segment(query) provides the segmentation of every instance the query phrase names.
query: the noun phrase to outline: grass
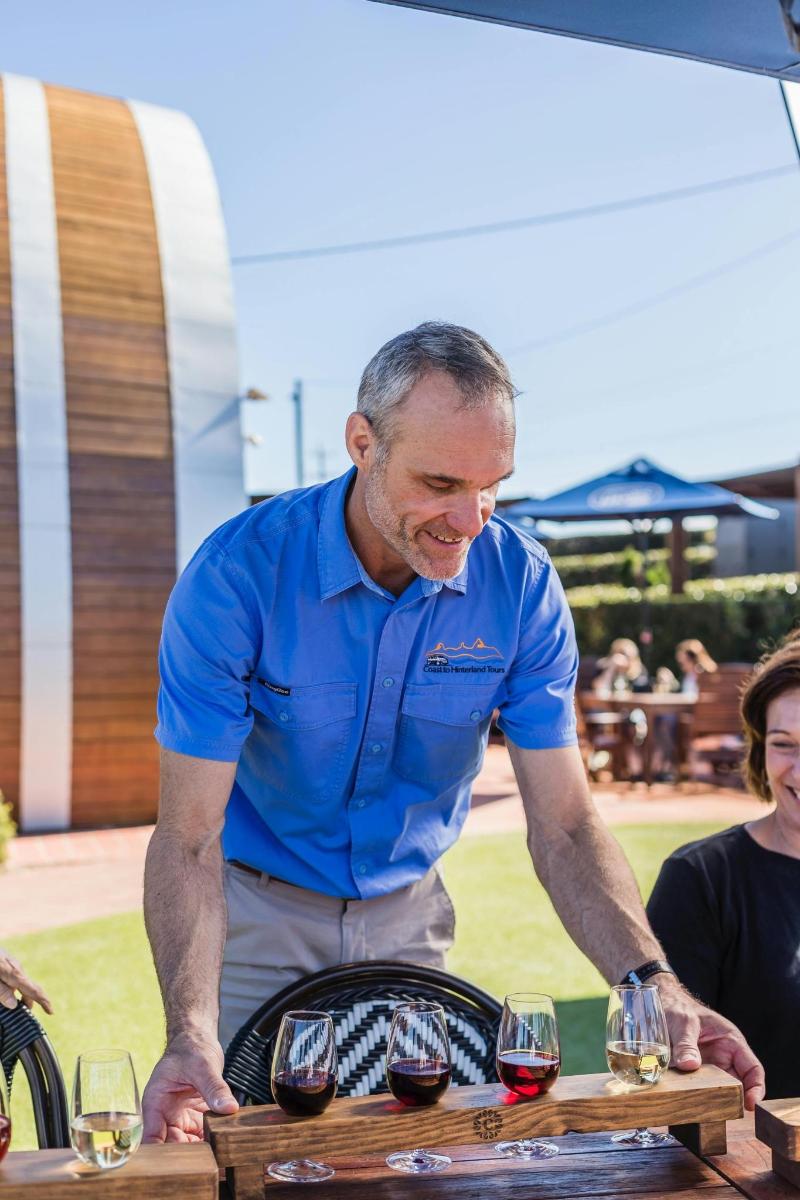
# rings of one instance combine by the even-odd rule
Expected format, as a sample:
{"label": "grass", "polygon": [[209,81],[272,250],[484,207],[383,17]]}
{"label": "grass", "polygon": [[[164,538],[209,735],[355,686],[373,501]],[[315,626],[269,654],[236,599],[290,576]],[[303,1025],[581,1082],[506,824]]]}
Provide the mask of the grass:
{"label": "grass", "polygon": [[[604,1069],[603,1034],[607,988],[602,978],[566,935],[546,895],[534,878],[521,833],[463,839],[445,858],[444,870],[457,912],[457,938],[448,966],[501,998],[509,990],[537,990],[556,996],[566,1074]],[[120,1045],[131,1050],[139,1082],[144,1084],[163,1047],[163,1020],[159,994],[140,913],[131,913],[8,940],[8,948],[22,961],[30,975],[43,983],[57,1011],[44,1021],[70,1087],[77,1054],[83,1049]],[[719,826],[633,826],[614,831],[633,866],[644,896],[649,894],[663,859],[677,846],[715,831]],[[35,1137],[26,1088],[18,1082],[13,1095],[14,1149],[34,1148]]]}

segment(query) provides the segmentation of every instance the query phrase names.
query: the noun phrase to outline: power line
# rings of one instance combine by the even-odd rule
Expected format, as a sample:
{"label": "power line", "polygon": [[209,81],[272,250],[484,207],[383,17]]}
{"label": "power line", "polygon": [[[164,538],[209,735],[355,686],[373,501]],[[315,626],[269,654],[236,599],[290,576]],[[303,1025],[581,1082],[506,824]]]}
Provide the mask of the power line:
{"label": "power line", "polygon": [[555,346],[629,318],[719,279],[759,259],[774,253],[800,238],[799,228],[705,272],[698,274],[653,295],[628,304],[603,315],[569,326],[557,333],[533,340],[504,350],[505,356],[512,357]]}
{"label": "power line", "polygon": [[742,186],[764,182],[798,172],[797,163],[725,178],[690,186],[571,209],[565,209],[519,218],[483,224],[445,229],[364,241],[234,256],[230,261],[236,266],[325,257],[391,249],[412,245],[462,239],[574,221],[678,201]]}

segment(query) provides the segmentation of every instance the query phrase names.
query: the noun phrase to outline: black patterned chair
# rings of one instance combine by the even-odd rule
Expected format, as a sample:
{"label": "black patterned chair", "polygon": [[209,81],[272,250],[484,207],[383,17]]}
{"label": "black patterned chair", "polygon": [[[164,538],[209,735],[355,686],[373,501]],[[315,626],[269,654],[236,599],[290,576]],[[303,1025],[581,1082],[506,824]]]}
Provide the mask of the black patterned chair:
{"label": "black patterned chair", "polygon": [[12,1011],[0,1005],[0,1061],[10,1094],[16,1063],[20,1062],[27,1078],[31,1095],[37,1138],[40,1149],[68,1148],[70,1144],[67,1100],[63,1076],[55,1053],[42,1027],[26,1006],[20,1003]]}
{"label": "black patterned chair", "polygon": [[495,1047],[502,1007],[495,998],[464,980],[436,969],[389,961],[373,961],[329,968],[291,984],[263,1005],[239,1030],[227,1049],[223,1074],[239,1103],[273,1103],[269,1070],[282,1014],[290,1010],[312,1010],[328,1012],[333,1019],[339,1064],[339,1095],[358,1096],[387,1091],[383,1058],[393,1011],[398,1003],[413,1001],[437,1002],[445,1009],[452,1058],[452,1085],[480,1083],[495,1079]]}

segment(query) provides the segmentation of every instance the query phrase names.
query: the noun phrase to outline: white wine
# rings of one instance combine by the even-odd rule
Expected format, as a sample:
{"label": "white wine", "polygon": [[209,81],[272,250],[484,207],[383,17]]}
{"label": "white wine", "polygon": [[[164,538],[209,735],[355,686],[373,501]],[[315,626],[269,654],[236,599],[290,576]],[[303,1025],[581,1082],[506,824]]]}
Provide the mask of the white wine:
{"label": "white wine", "polygon": [[663,1070],[668,1066],[670,1055],[669,1047],[659,1043],[643,1042],[609,1042],[605,1050],[609,1069],[618,1080],[626,1084],[637,1086],[645,1086],[657,1083]]}
{"label": "white wine", "polygon": [[142,1138],[143,1122],[141,1114],[114,1112],[97,1112],[76,1117],[71,1120],[71,1142],[76,1153],[85,1162],[104,1169],[119,1167],[138,1149]]}

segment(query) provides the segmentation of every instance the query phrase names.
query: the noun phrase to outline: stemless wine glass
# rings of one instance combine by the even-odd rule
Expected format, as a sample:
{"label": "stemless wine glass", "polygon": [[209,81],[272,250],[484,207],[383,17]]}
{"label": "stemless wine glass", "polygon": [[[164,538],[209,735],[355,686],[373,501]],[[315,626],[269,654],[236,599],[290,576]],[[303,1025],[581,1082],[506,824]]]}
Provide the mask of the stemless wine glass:
{"label": "stemless wine glass", "polygon": [[[620,985],[612,988],[609,999],[606,1038],[606,1055],[609,1068],[618,1081],[633,1089],[655,1085],[670,1061],[670,1045],[668,1031],[658,989],[655,985]],[[672,1143],[672,1135],[655,1133],[644,1127],[633,1131],[614,1135],[611,1141],[646,1147]]]}
{"label": "stemless wine glass", "polygon": [[[298,1010],[285,1013],[282,1018],[274,1053],[271,1072],[271,1087],[276,1102],[290,1116],[309,1116],[321,1114],[336,1096],[338,1063],[332,1018],[324,1012]],[[283,1181],[298,1182],[318,1182],[331,1178],[335,1172],[329,1165],[310,1159],[296,1159],[283,1162],[273,1162],[266,1168],[269,1176]]]}
{"label": "stemless wine glass", "polygon": [[77,1060],[72,1096],[70,1132],[72,1146],[79,1158],[86,1163],[101,1169],[120,1168],[140,1146],[143,1126],[141,1104],[134,1070],[130,1055],[126,1050],[110,1049],[81,1054]]}
{"label": "stemless wine glass", "polygon": [[[547,995],[532,993],[513,993],[505,998],[497,1044],[496,1061],[498,1077],[506,1087],[522,1099],[533,1099],[547,1092],[557,1078],[560,1070],[560,1041],[553,999]],[[528,1159],[552,1157],[558,1153],[557,1146],[534,1138],[497,1142],[494,1149],[501,1155]]]}
{"label": "stemless wine glass", "polygon": [[9,1148],[11,1137],[11,1124],[10,1111],[2,1064],[0,1064],[0,1161],[1,1163]]}
{"label": "stemless wine glass", "polygon": [[[397,1100],[407,1107],[424,1107],[436,1103],[449,1087],[451,1075],[450,1049],[444,1012],[439,1004],[424,1002],[411,1002],[398,1005],[394,1011],[387,1044],[386,1071],[389,1088]],[[452,1163],[449,1157],[420,1149],[392,1153],[386,1158],[387,1165],[399,1171],[416,1174],[441,1171]]]}

